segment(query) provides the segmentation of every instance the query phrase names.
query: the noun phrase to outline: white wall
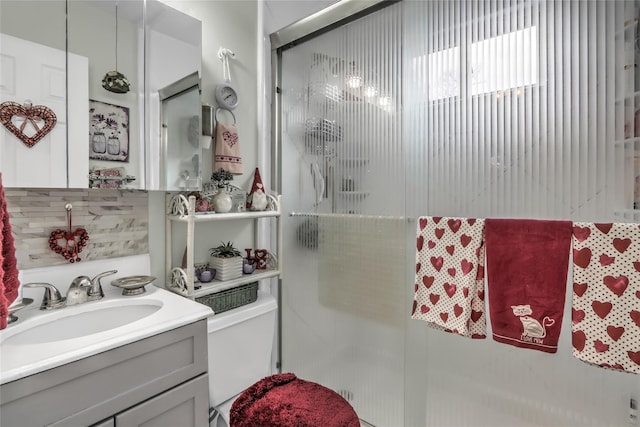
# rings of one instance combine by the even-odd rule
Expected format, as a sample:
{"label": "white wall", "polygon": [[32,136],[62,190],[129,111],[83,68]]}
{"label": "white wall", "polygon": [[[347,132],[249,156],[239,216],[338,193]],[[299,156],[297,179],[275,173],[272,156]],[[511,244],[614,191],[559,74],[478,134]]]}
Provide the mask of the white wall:
{"label": "white wall", "polygon": [[[217,56],[218,48],[223,47],[232,50],[236,55],[230,62],[232,85],[236,88],[239,98],[239,105],[234,112],[237,120],[244,171],[243,175],[235,176],[233,184],[246,189],[251,185],[258,160],[258,143],[261,132],[259,128],[257,83],[260,76],[258,64],[258,1],[203,1],[167,0],[162,2],[202,21],[202,102],[216,107],[214,94],[215,86],[223,81],[222,63]],[[195,249],[195,262],[208,262],[208,248],[218,245],[220,241],[233,241],[239,249],[249,247],[253,237],[252,224],[239,222],[225,223],[224,227],[204,226],[198,228]],[[149,192],[149,212],[151,267],[153,276],[164,277],[165,245],[165,199],[164,192]],[[174,247],[172,254],[172,266],[179,266],[186,240],[186,231],[178,224],[173,235]],[[213,149],[213,144],[211,150],[205,150],[203,156],[203,180],[208,181],[211,173]]]}

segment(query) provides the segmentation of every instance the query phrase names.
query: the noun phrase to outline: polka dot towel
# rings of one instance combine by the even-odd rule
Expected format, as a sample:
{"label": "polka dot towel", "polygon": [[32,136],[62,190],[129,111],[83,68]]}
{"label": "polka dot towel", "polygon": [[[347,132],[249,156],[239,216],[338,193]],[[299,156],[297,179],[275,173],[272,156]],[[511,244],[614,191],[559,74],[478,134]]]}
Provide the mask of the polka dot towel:
{"label": "polka dot towel", "polygon": [[486,319],[484,305],[484,220],[478,219],[435,217],[420,217],[417,224],[415,292],[411,318],[424,320],[432,327],[472,338],[486,338]]}
{"label": "polka dot towel", "polygon": [[572,333],[573,355],[583,361],[604,367],[636,373],[640,373],[640,224],[595,223],[573,223],[573,260],[574,266],[572,304]]}

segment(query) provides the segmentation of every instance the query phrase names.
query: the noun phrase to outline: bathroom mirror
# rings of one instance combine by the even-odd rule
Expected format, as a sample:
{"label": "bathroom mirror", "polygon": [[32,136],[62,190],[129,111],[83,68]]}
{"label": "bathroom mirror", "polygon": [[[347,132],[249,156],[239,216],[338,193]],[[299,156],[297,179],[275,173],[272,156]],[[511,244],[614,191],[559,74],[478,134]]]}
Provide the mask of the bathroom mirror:
{"label": "bathroom mirror", "polygon": [[[67,148],[67,102],[66,86],[67,70],[65,46],[66,42],[66,0],[32,1],[2,0],[0,4],[0,95],[3,122],[0,126],[0,169],[3,175],[3,184],[8,187],[46,187],[63,188],[69,186],[69,170],[73,183],[83,165],[76,163],[75,155],[82,157],[82,147],[77,147],[76,155]],[[73,56],[70,61],[73,69],[70,77],[80,82],[86,73],[87,60]],[[77,86],[77,90],[70,94],[77,101],[87,97],[81,86]],[[39,111],[31,110],[29,104]],[[74,113],[70,109],[69,118]],[[72,163],[77,168],[69,168]],[[46,120],[41,119],[44,113]]]}
{"label": "bathroom mirror", "polygon": [[[152,161],[147,157],[151,150],[160,144],[159,90],[192,73],[201,71],[201,22],[156,0],[1,0],[0,5],[0,24],[1,74],[0,102],[10,101],[20,105],[4,113],[18,130],[26,120],[24,139],[29,143],[35,132],[34,127],[48,125],[38,120],[28,121],[25,102],[46,107],[55,115],[55,123],[44,137],[30,147],[4,125],[0,131],[0,168],[5,186],[31,188],[99,188],[164,189],[160,183],[151,181],[152,173],[147,170]],[[102,84],[104,77],[116,70],[128,80],[131,89],[123,93],[105,90]],[[200,100],[192,99],[200,110]]]}
{"label": "bathroom mirror", "polygon": [[[159,166],[157,173],[160,178],[160,187],[169,191],[194,190],[200,190],[202,186],[201,164],[202,152],[201,142],[202,138],[200,98],[200,79],[197,71],[159,90],[161,131],[158,161],[151,161],[148,170],[155,175],[155,168]],[[148,157],[155,158],[155,154]]]}
{"label": "bathroom mirror", "polygon": [[[88,58],[88,100],[85,113],[72,126],[84,129],[84,143],[87,147],[89,178],[86,184],[91,188],[120,188],[141,189],[143,182],[140,178],[144,171],[143,129],[144,93],[144,0],[74,0],[67,3],[67,45],[69,53]],[[129,82],[129,91],[118,91],[108,85],[110,73],[117,72]],[[73,90],[75,83],[69,79],[69,91]]]}
{"label": "bathroom mirror", "polygon": [[145,125],[145,189],[150,190],[163,190],[168,191],[200,188],[199,179],[201,167],[202,151],[200,147],[201,136],[201,112],[200,83],[202,56],[202,25],[199,20],[169,7],[163,3],[147,1],[145,35],[145,62],[147,70],[145,77],[146,118]]}

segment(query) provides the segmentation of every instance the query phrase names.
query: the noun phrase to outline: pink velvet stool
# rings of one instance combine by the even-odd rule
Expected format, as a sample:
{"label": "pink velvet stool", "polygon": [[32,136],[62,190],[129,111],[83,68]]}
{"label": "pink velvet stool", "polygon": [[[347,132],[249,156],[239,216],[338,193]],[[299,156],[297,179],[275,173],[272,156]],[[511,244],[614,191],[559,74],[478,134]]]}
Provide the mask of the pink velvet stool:
{"label": "pink velvet stool", "polygon": [[247,389],[234,401],[230,413],[230,427],[359,427],[360,423],[357,414],[351,405],[342,397],[334,391],[316,383],[299,379],[293,373],[285,373],[269,376],[259,381]]}

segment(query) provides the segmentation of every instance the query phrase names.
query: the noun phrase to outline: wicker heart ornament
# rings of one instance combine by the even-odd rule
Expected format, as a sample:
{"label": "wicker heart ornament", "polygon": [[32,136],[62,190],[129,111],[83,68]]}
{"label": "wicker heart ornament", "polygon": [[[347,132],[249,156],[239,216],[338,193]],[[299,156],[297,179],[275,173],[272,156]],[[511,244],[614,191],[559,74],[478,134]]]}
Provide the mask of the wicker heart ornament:
{"label": "wicker heart ornament", "polygon": [[[57,122],[57,118],[54,112],[48,107],[41,105],[32,106],[28,101],[23,106],[15,102],[8,101],[0,104],[0,123],[8,130],[21,140],[27,147],[31,148],[49,133],[53,128]],[[24,132],[31,129],[31,132]],[[28,129],[26,125],[30,125]]]}

